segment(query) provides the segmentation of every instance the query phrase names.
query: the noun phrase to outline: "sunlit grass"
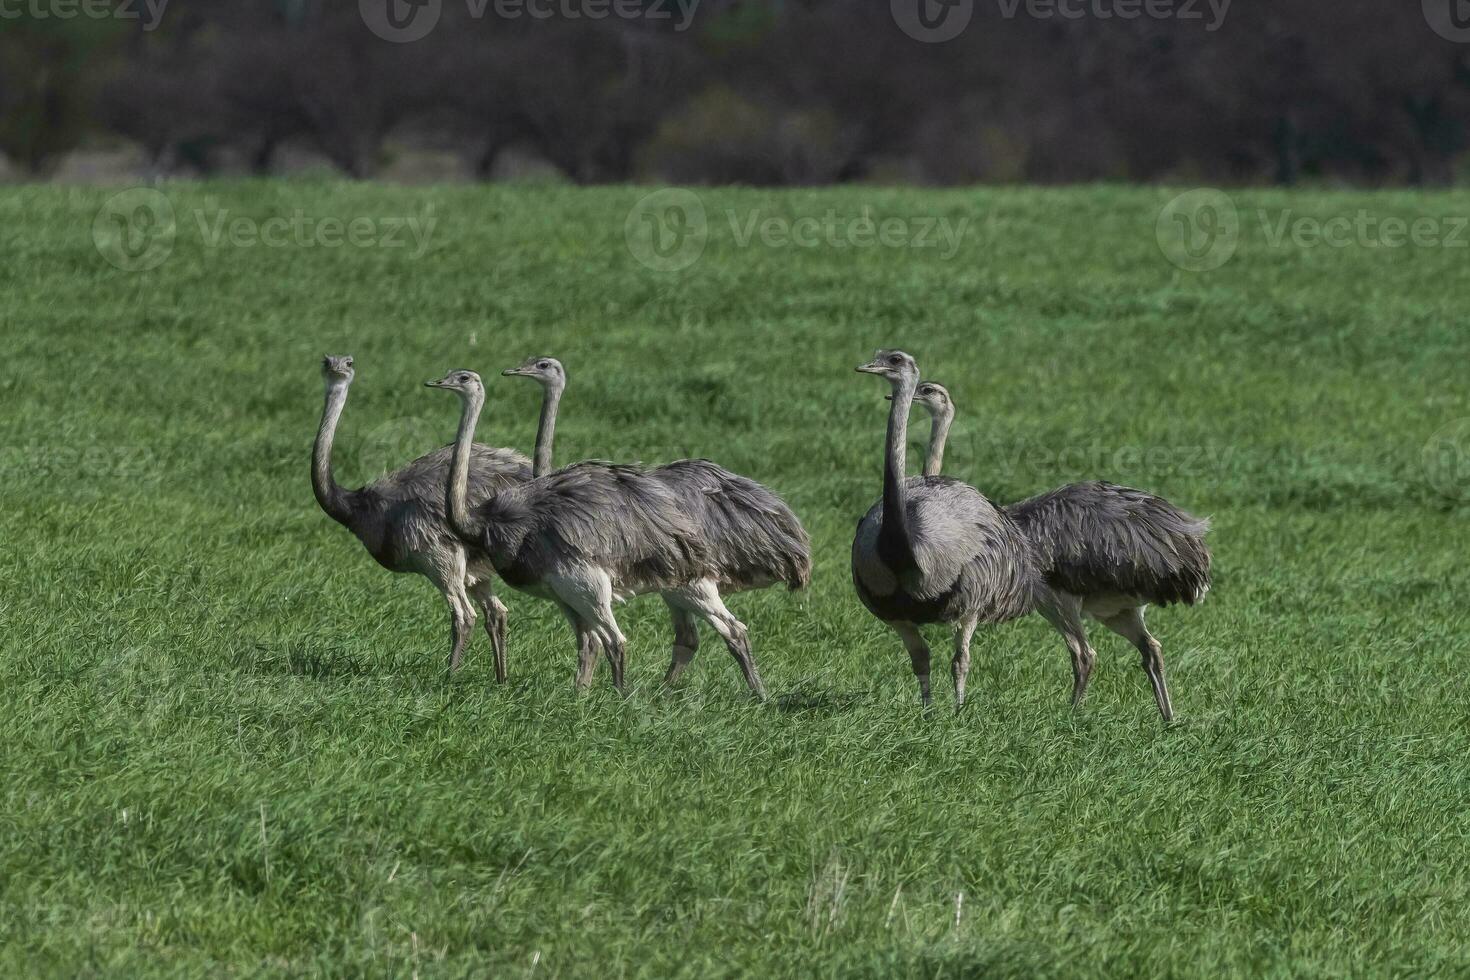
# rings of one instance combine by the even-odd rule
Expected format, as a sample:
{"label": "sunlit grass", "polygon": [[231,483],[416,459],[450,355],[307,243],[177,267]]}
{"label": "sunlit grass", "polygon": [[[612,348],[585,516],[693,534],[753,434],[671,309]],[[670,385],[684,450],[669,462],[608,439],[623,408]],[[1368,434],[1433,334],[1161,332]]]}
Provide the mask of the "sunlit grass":
{"label": "sunlit grass", "polygon": [[[107,191],[10,190],[0,199],[4,330],[0,601],[0,969],[9,974],[832,975],[1427,974],[1468,970],[1466,615],[1469,494],[1458,482],[1470,444],[1462,250],[1291,247],[1268,242],[1256,214],[1470,214],[1470,194],[1242,194],[1243,243],[1222,269],[1187,274],[1164,260],[1154,230],[1167,190],[700,192],[710,236],[699,260],[679,273],[654,273],[629,254],[624,220],[645,189],[386,189],[362,184],[240,184],[166,186],[179,226],[172,254],[151,272],[122,272],[99,257],[91,233]],[[444,677],[448,617],[425,581],[388,575],[313,503],[306,474],[326,352],[356,355],[358,375],[339,438],[341,478],[354,484],[451,438],[458,406],[420,382],[462,365],[490,376],[536,352],[561,356],[572,375],[558,436],[562,459],[707,456],[780,490],[812,531],[818,566],[811,591],[737,597],[774,703],[751,705],[733,661],[709,634],[681,692],[659,692],[671,634],[657,601],[624,606],[632,693],[572,695],[572,639],[554,609],[511,593],[511,685],[495,686],[483,633],[459,676]],[[1099,630],[1100,663],[1085,710],[1069,711],[1070,667],[1061,641],[1037,618],[979,634],[966,712],[922,717],[903,651],[855,602],[846,565],[853,524],[879,492],[884,386],[851,370],[878,346],[903,346],[952,390],[961,410],[947,464],[996,499],[1008,501],[1071,479],[1102,477],[1150,488],[1215,521],[1216,587],[1201,608],[1155,612],[1181,724],[1164,730],[1133,652]],[[739,242],[751,217],[860,216],[969,220],[959,251]],[[207,242],[221,212],[256,223],[301,212],[310,221],[433,217],[426,248]],[[528,450],[536,418],[534,385],[494,377],[481,439]]]}

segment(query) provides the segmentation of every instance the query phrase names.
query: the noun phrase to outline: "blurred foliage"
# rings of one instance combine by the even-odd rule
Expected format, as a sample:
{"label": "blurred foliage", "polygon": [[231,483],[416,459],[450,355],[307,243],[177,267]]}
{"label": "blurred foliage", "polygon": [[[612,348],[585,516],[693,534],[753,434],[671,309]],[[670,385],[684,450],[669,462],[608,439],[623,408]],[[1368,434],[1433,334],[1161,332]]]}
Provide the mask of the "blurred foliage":
{"label": "blurred foliage", "polygon": [[1103,0],[1073,18],[1048,7],[974,4],[967,29],[945,43],[925,43],[901,30],[889,5],[849,0],[662,0],[606,8],[599,19],[571,0],[537,8],[444,2],[426,37],[400,44],[376,36],[350,0],[197,0],[168,6],[156,25],[141,17],[23,19],[0,22],[0,147],[17,165],[38,173],[85,137],[124,138],[140,146],[154,172],[275,171],[282,146],[304,147],[352,177],[370,177],[383,165],[387,140],[448,147],[483,177],[509,147],[538,157],[576,183],[664,180],[808,185],[896,175],[927,183],[1195,180],[1230,183],[1324,180],[1377,184],[1453,182],[1470,146],[1470,47],[1437,35],[1417,4],[1387,6],[1376,0],[1299,0],[1289,5],[1182,6],[1152,5],[1170,16],[1111,17]]}
{"label": "blurred foliage", "polygon": [[118,48],[128,29],[125,22],[115,19],[66,18],[39,16],[35,7],[23,6],[0,19],[0,150],[16,164],[32,172],[44,172],[60,155],[73,148],[92,125],[92,110],[100,75],[109,54]]}

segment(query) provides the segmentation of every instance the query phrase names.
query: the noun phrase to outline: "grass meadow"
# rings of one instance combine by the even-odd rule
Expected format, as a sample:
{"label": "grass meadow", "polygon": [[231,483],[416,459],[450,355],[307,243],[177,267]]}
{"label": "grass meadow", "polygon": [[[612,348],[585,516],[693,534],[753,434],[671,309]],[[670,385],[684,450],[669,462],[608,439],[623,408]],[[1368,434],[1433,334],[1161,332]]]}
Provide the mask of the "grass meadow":
{"label": "grass meadow", "polygon": [[[1470,192],[1230,192],[1239,245],[1217,269],[1165,249],[1176,189],[698,191],[704,221],[647,250],[641,188],[405,187],[302,181],[162,185],[175,232],[107,189],[9,188],[1,197],[3,360],[0,384],[0,974],[359,976],[1421,976],[1470,972],[1469,573],[1470,316],[1464,298]],[[604,666],[588,696],[573,695],[571,634],[551,606],[509,591],[511,683],[497,687],[483,631],[459,674],[446,677],[447,613],[427,581],[386,573],[313,503],[308,476],[325,353],[355,354],[358,375],[338,439],[337,476],[352,487],[453,438],[458,403],[421,383],[457,366],[481,370],[491,391],[479,439],[530,451],[539,391],[497,372],[534,353],[561,356],[571,377],[558,432],[559,459],[710,457],[783,493],[811,531],[817,567],[810,591],[738,596],[773,703],[750,703],[735,665],[710,633],[678,692],[659,690],[671,634],[656,598],[622,606],[631,693],[617,697]],[[1162,727],[1135,652],[1101,628],[1089,702],[1073,713],[1066,648],[1039,616],[977,633],[966,711],[951,712],[946,635],[935,632],[937,711],[924,717],[901,645],[856,602],[847,566],[854,523],[880,492],[885,385],[852,369],[881,345],[906,348],[960,406],[946,467],[1001,502],[1088,477],[1144,486],[1214,520],[1215,588],[1201,607],[1154,611],[1180,722]],[[1384,218],[1436,232],[1403,242]],[[1221,211],[1204,209],[1196,232],[1216,234]]]}

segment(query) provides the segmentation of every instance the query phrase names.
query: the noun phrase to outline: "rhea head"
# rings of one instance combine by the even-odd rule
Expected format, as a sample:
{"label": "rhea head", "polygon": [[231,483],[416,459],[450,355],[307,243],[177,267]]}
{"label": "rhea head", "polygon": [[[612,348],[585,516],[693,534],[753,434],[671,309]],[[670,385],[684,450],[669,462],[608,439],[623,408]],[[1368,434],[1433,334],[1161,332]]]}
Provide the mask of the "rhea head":
{"label": "rhea head", "polygon": [[424,382],[427,387],[438,388],[453,391],[463,399],[467,400],[477,395],[483,397],[484,389],[481,377],[475,372],[463,369],[459,369],[448,372],[442,379]]}
{"label": "rhea head", "polygon": [[890,381],[896,390],[905,385],[916,386],[919,378],[919,370],[913,357],[903,351],[885,349],[877,351],[873,360],[856,368],[858,372],[880,375]]}
{"label": "rhea head", "polygon": [[954,410],[953,404],[948,391],[943,385],[933,382],[922,382],[916,390],[915,402],[926,408],[935,418],[941,418],[953,414]]}
{"label": "rhea head", "polygon": [[544,387],[560,388],[565,386],[566,377],[564,369],[560,361],[554,357],[528,357],[520,366],[502,371],[503,376],[517,376],[530,378],[536,381]]}
{"label": "rhea head", "polygon": [[323,359],[322,366],[323,377],[328,386],[350,384],[354,377],[354,361],[351,355],[336,356],[327,354]]}
{"label": "rhea head", "polygon": [[[946,388],[938,383],[930,382],[923,382],[916,389],[914,403],[922,406],[934,417],[939,418],[954,414],[954,407]],[[892,394],[884,396],[885,400],[892,401]]]}

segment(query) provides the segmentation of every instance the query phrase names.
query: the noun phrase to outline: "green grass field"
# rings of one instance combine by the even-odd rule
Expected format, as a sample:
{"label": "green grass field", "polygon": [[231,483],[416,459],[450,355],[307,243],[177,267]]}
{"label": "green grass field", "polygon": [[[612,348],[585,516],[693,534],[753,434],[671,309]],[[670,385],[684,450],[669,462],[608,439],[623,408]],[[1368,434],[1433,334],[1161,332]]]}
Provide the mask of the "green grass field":
{"label": "green grass field", "polygon": [[[682,272],[651,271],[625,240],[628,211],[647,189],[415,188],[304,182],[165,186],[178,225],[171,255],[146,272],[116,269],[93,243],[108,190],[10,189],[0,196],[4,327],[0,699],[0,974],[21,975],[776,976],[1426,975],[1470,972],[1470,727],[1467,723],[1470,347],[1462,246],[1274,241],[1280,219],[1369,215],[1435,222],[1449,239],[1470,193],[1234,192],[1242,234],[1235,256],[1213,271],[1181,271],[1155,240],[1165,189],[700,191],[710,230],[702,255]],[[358,374],[338,442],[338,477],[352,486],[452,438],[458,403],[420,383],[460,365],[491,375],[536,352],[560,355],[572,373],[557,441],[561,459],[709,457],[777,488],[807,522],[818,563],[810,592],[737,596],[774,703],[751,704],[733,662],[709,633],[681,691],[659,691],[670,636],[661,603],[639,599],[619,611],[630,640],[630,695],[572,693],[572,637],[551,607],[511,592],[511,684],[496,687],[483,632],[459,675],[446,678],[447,615],[426,581],[387,574],[312,501],[307,460],[321,405],[320,355],[354,353]],[[878,346],[903,346],[960,404],[947,468],[1006,502],[1069,480],[1102,477],[1154,490],[1214,520],[1215,589],[1201,607],[1154,612],[1181,723],[1162,727],[1134,651],[1098,628],[1099,666],[1084,710],[1069,710],[1070,666],[1062,642],[1037,616],[977,634],[967,710],[951,714],[945,635],[935,632],[937,712],[922,716],[904,652],[853,596],[846,565],[854,522],[879,493],[885,385],[852,369]],[[958,250],[908,245],[783,245],[777,223],[827,216],[969,221]],[[321,220],[434,219],[425,245],[265,243],[215,229],[280,217],[323,231]],[[529,382],[494,377],[480,439],[530,451],[538,393]]]}

